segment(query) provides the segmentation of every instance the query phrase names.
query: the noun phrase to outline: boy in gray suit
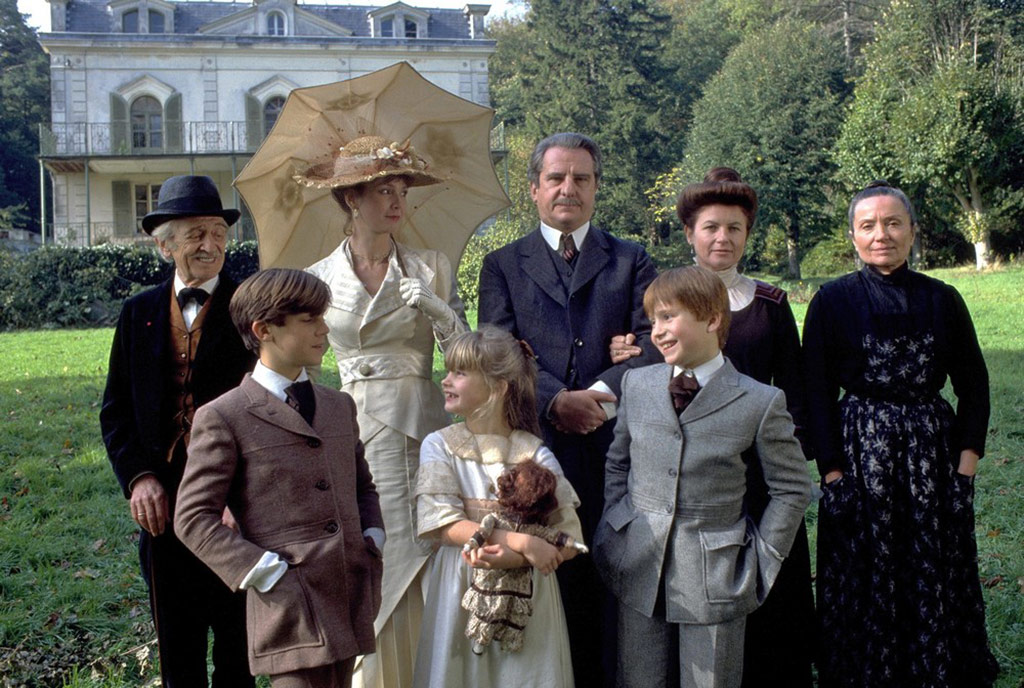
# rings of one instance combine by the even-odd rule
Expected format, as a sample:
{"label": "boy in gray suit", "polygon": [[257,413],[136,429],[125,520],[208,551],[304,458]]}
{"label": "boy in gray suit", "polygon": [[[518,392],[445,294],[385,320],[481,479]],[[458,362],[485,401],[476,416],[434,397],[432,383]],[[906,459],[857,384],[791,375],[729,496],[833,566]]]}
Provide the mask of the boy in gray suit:
{"label": "boy in gray suit", "polygon": [[[595,564],[619,602],[619,686],[721,688],[741,685],[745,617],[764,600],[791,545],[811,494],[811,484],[782,391],[741,374],[720,353],[729,328],[730,310],[727,292],[720,278],[702,267],[672,269],[658,277],[645,292],[644,307],[653,324],[652,338],[666,362],[629,371],[624,375],[617,423],[606,466],[605,508],[593,539]],[[745,509],[746,458],[756,454],[762,465],[771,500],[759,522],[752,522]]]}

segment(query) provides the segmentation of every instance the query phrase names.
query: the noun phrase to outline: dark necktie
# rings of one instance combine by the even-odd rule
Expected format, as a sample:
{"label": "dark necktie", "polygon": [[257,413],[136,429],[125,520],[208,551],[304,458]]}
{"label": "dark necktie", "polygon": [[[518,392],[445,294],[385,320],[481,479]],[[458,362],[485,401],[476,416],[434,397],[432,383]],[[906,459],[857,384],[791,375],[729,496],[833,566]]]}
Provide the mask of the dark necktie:
{"label": "dark necktie", "polygon": [[689,405],[701,388],[695,377],[692,373],[683,372],[673,378],[669,384],[669,391],[672,397],[673,405],[677,412],[681,414]]}
{"label": "dark necktie", "polygon": [[291,384],[285,390],[288,405],[300,413],[300,414],[311,427],[315,414],[316,403],[312,383],[308,380]]}
{"label": "dark necktie", "polygon": [[563,234],[560,240],[560,252],[565,260],[571,263],[577,254],[577,250],[574,239],[571,234]]}
{"label": "dark necktie", "polygon": [[179,306],[183,311],[189,300],[194,300],[201,308],[209,297],[209,293],[202,289],[193,287],[185,287],[178,292],[177,299]]}

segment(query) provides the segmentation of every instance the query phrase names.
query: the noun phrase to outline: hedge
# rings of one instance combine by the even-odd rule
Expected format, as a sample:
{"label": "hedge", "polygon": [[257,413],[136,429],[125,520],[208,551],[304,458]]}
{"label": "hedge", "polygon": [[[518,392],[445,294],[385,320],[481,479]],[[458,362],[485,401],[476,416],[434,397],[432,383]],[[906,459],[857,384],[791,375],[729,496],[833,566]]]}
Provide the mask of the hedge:
{"label": "hedge", "polygon": [[[162,261],[154,247],[140,244],[122,245],[111,244],[88,248],[44,247],[25,255],[0,250],[0,329],[43,328],[106,325],[115,322],[124,299],[172,276],[172,264]],[[241,280],[258,270],[258,255],[255,241],[229,243],[226,250],[225,272],[235,280]]]}

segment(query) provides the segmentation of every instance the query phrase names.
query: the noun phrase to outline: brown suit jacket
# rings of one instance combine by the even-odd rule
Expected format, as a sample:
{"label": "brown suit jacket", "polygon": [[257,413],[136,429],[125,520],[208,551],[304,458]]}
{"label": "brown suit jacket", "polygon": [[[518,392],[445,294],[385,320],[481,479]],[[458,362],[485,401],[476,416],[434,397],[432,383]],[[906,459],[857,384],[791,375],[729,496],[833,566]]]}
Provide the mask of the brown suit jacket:
{"label": "brown suit jacket", "polygon": [[[314,385],[317,407],[312,428],[291,408],[246,375],[240,386],[196,411],[188,459],[177,502],[174,527],[180,539],[234,590],[268,549],[289,562],[288,571],[269,592],[247,591],[247,618],[250,668],[253,674],[275,674],[324,665],[374,651],[373,621],[379,609],[382,564],[379,552],[361,535],[366,528],[383,526],[378,497],[359,438],[354,401],[345,393]],[[221,512],[227,504],[239,523],[239,533],[221,524]]]}

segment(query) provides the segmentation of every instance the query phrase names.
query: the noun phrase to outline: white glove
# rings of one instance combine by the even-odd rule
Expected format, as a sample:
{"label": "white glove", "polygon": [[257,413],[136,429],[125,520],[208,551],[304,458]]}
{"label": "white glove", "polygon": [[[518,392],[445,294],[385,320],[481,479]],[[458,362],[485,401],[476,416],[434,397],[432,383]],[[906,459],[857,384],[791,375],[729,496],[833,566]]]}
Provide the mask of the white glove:
{"label": "white glove", "polygon": [[443,336],[447,336],[454,328],[456,317],[454,312],[442,299],[437,296],[418,278],[402,278],[399,284],[399,293],[408,306],[417,309],[433,321],[435,329],[439,331]]}

